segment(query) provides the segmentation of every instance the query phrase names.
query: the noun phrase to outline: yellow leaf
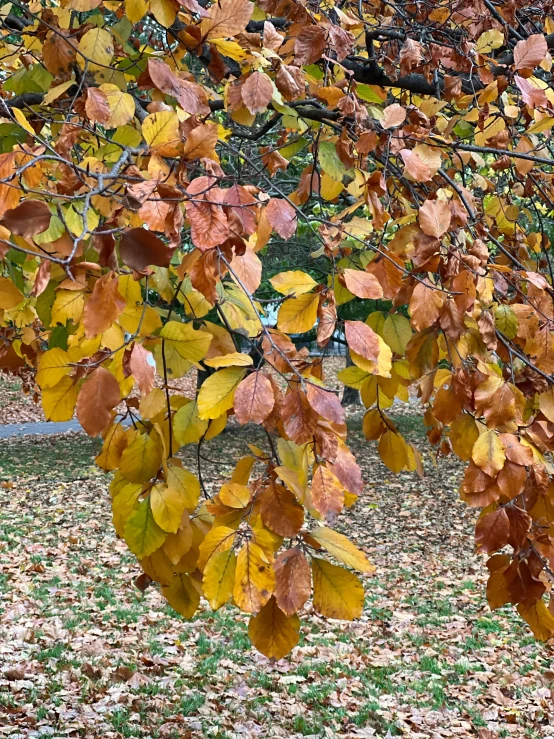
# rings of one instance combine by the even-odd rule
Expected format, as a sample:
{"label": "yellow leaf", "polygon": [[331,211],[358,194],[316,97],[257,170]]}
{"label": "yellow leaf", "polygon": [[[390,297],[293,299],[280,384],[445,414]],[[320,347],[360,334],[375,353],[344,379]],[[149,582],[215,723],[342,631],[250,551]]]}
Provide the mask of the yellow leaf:
{"label": "yellow leaf", "polygon": [[225,483],[219,492],[219,500],[225,505],[234,508],[244,508],[250,500],[251,494],[249,488],[243,485],[233,482],[229,483]]}
{"label": "yellow leaf", "polygon": [[345,536],[325,526],[321,526],[310,532],[310,536],[314,539],[334,557],[350,567],[364,573],[371,573],[375,571],[375,567],[371,565],[365,554],[360,550]]}
{"label": "yellow leaf", "polygon": [[67,324],[70,320],[77,326],[82,317],[84,306],[84,293],[79,291],[69,290],[59,290],[56,294],[56,298],[53,304],[51,318],[53,324]]}
{"label": "yellow leaf", "polygon": [[200,601],[200,595],[189,575],[180,573],[176,573],[173,577],[172,581],[167,585],[162,586],[162,593],[172,608],[185,618],[190,619],[194,615],[198,608]]}
{"label": "yellow leaf", "polygon": [[71,79],[50,89],[43,99],[42,104],[44,106],[48,105],[54,101],[64,93],[70,87],[75,84],[75,80]]}
{"label": "yellow leaf", "polygon": [[248,633],[253,646],[268,658],[278,660],[285,656],[297,645],[299,638],[300,620],[295,613],[288,618],[278,606],[276,600],[273,595],[267,603],[256,616],[251,617],[248,628]]}
{"label": "yellow leaf", "polygon": [[142,419],[149,420],[153,418],[163,411],[165,411],[167,406],[167,400],[164,391],[160,388],[153,388],[148,395],[141,397],[139,404],[139,411]]}
{"label": "yellow leaf", "polygon": [[541,641],[546,641],[554,635],[554,617],[547,607],[542,599],[530,606],[526,606],[520,603],[517,607],[518,612],[530,627],[535,637]]}
{"label": "yellow leaf", "polygon": [[164,340],[164,349],[166,365],[170,374],[174,377],[182,377],[190,367],[189,362],[197,363],[206,356],[212,339],[211,334],[194,329],[191,325],[174,321],[168,321],[158,335]]}
{"label": "yellow leaf", "polygon": [[77,400],[78,393],[74,381],[68,377],[64,377],[61,381],[54,386],[43,390],[42,395],[42,404],[45,415],[47,421],[61,422],[71,420]]}
{"label": "yellow leaf", "polygon": [[150,10],[158,22],[165,28],[169,28],[175,22],[176,14],[175,5],[169,0],[150,0]]}
{"label": "yellow leaf", "polygon": [[501,47],[504,43],[504,34],[496,28],[492,30],[486,31],[480,35],[477,41],[476,48],[477,53],[482,54],[488,54],[493,50]]}
{"label": "yellow leaf", "polygon": [[149,499],[143,499],[131,512],[124,526],[124,538],[130,550],[140,559],[148,556],[161,547],[167,537],[167,533],[161,529],[155,521],[152,512]]}
{"label": "yellow leaf", "polygon": [[130,483],[122,477],[117,478],[118,472],[114,480],[118,484],[110,486],[110,491],[113,495],[112,502],[113,524],[117,534],[123,538],[125,525],[130,514],[135,507],[142,490],[142,485],[138,484]]}
{"label": "yellow leaf", "polygon": [[190,402],[180,408],[175,415],[173,421],[173,431],[175,438],[180,446],[192,443],[197,443],[205,433],[208,427],[208,421],[199,419],[198,414],[198,407],[196,402]]}
{"label": "yellow leaf", "polygon": [[466,413],[457,417],[450,425],[450,429],[448,435],[454,451],[457,456],[465,462],[470,460],[473,447],[479,435],[477,425],[474,419]]}
{"label": "yellow leaf", "polygon": [[316,320],[319,303],[319,294],[306,293],[294,298],[290,298],[284,301],[279,310],[277,323],[278,329],[286,333],[293,334],[300,334],[311,330]]}
{"label": "yellow leaf", "polygon": [[16,108],[12,108],[12,112],[15,118],[19,124],[23,129],[29,133],[34,136],[35,135],[35,131],[27,120],[22,110]]}
{"label": "yellow leaf", "polygon": [[397,473],[404,469],[409,465],[408,448],[406,443],[402,436],[394,431],[388,430],[383,435],[380,440],[378,448],[379,454],[384,464],[395,473]]}
{"label": "yellow leaf", "polygon": [[121,91],[116,85],[110,84],[102,84],[99,89],[106,93],[107,102],[110,112],[110,119],[104,124],[107,129],[120,128],[132,120],[135,114],[135,102],[133,97],[129,94]]}
{"label": "yellow leaf", "polygon": [[69,354],[61,348],[55,348],[45,352],[41,357],[39,361],[37,374],[35,380],[41,389],[50,388],[57,384],[72,371]]}
{"label": "yellow leaf", "polygon": [[497,433],[493,430],[489,430],[480,435],[473,447],[472,454],[473,462],[487,474],[493,477],[504,467],[506,457],[504,446]]}
{"label": "yellow leaf", "polygon": [[198,397],[198,414],[200,419],[208,420],[217,418],[233,406],[234,394],[238,385],[245,375],[246,370],[239,368],[228,368],[219,371],[207,378],[204,382],[200,390]]}
{"label": "yellow leaf", "polygon": [[213,39],[211,42],[218,50],[222,54],[238,62],[242,61],[248,57],[248,51],[235,41],[220,39]]}
{"label": "yellow leaf", "polygon": [[159,448],[150,436],[146,434],[137,434],[133,441],[124,449],[120,462],[120,470],[122,475],[130,481],[138,483],[148,481],[157,473],[161,463],[161,453]]}
{"label": "yellow leaf", "polygon": [[151,150],[156,152],[163,156],[176,156],[179,152],[178,148],[181,143],[181,138],[179,130],[179,120],[176,111],[161,111],[148,115],[142,123],[142,131],[144,138]]}
{"label": "yellow leaf", "polygon": [[267,602],[273,592],[275,584],[275,575],[272,564],[267,553],[258,545],[247,540],[238,554],[237,561],[235,583],[233,593],[234,599],[238,607],[242,610],[249,613],[257,613]]}
{"label": "yellow leaf", "polygon": [[351,366],[340,370],[337,374],[337,379],[345,385],[360,391],[364,383],[371,375],[371,374],[357,366]]}
{"label": "yellow leaf", "polygon": [[115,422],[108,430],[105,436],[101,453],[97,456],[95,460],[98,466],[106,472],[114,470],[119,466],[121,455],[127,444],[127,438],[125,430],[121,424]]}
{"label": "yellow leaf", "polygon": [[352,620],[361,616],[364,598],[363,586],[360,581],[354,574],[343,568],[332,564],[324,560],[313,557],[312,562],[313,590],[313,603],[315,610],[325,617],[348,620]]}
{"label": "yellow leaf", "polygon": [[237,352],[232,352],[234,353],[227,354],[209,359],[204,359],[204,364],[213,368],[227,367],[232,366],[253,366],[253,361],[252,357],[246,354]]}
{"label": "yellow leaf", "polygon": [[154,519],[160,528],[169,533],[174,533],[178,530],[185,507],[185,500],[174,487],[170,487],[163,484],[157,484],[152,487],[150,494],[150,505]]}
{"label": "yellow leaf", "polygon": [[232,550],[228,549],[229,550],[216,552],[207,562],[204,569],[202,582],[204,594],[210,605],[213,610],[217,610],[230,600],[232,596],[235,578],[236,564],[236,556]]}
{"label": "yellow leaf", "polygon": [[235,530],[225,526],[217,526],[210,530],[200,545],[199,550],[198,568],[201,570],[205,567],[207,563],[216,553],[229,550],[233,545],[236,535]]}
{"label": "yellow leaf", "polygon": [[200,484],[195,475],[186,469],[174,464],[169,464],[166,469],[166,483],[169,489],[176,493],[184,502],[184,507],[188,509],[195,509],[197,505],[200,494]]}
{"label": "yellow leaf", "polygon": [[408,319],[404,316],[400,314],[390,314],[384,321],[382,332],[382,336],[384,340],[395,354],[404,355],[406,346],[412,335],[411,325]]}
{"label": "yellow leaf", "polygon": [[275,290],[284,295],[291,295],[298,296],[311,291],[317,284],[310,275],[301,271],[287,271],[274,276],[269,281]]}
{"label": "yellow leaf", "polygon": [[114,44],[111,34],[103,28],[93,28],[85,33],[80,40],[78,48],[81,53],[77,56],[79,65],[84,68],[89,61],[88,69],[93,71],[105,67],[109,67],[114,54]]}
{"label": "yellow leaf", "polygon": [[540,410],[544,415],[550,422],[554,422],[554,390],[552,388],[544,392],[539,395],[539,406]]}
{"label": "yellow leaf", "polygon": [[125,13],[127,17],[132,24],[138,23],[144,16],[148,12],[149,6],[148,0],[125,0]]}
{"label": "yellow leaf", "polygon": [[518,331],[519,323],[517,315],[510,306],[502,304],[496,307],[495,312],[495,324],[497,329],[502,332],[507,339],[511,340],[517,335]]}

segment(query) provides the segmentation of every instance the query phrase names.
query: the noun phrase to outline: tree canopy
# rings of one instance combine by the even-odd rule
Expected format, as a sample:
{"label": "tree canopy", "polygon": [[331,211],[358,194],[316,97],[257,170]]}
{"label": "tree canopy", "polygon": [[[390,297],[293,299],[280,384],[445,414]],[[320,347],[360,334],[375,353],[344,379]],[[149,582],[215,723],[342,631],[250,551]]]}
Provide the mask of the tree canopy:
{"label": "tree canopy", "polygon": [[[424,421],[437,458],[455,453],[466,465],[460,497],[481,512],[474,535],[477,547],[490,556],[487,595],[491,609],[512,603],[540,640],[553,636],[554,484],[549,454],[554,447],[554,296],[549,217],[554,207],[552,56],[554,27],[547,0],[444,0],[437,2],[266,0],[69,0],[14,2],[2,5],[0,136],[0,368],[11,372],[35,371],[46,418],[61,422],[76,415],[87,434],[104,438],[97,465],[114,475],[110,486],[114,526],[142,566],[141,587],[156,580],[172,608],[190,619],[204,597],[214,610],[231,601],[249,615],[251,643],[272,659],[286,655],[299,640],[299,613],[310,596],[315,610],[328,618],[353,619],[362,615],[363,587],[352,570],[369,573],[374,569],[363,552],[333,527],[343,509],[353,506],[364,488],[360,470],[347,444],[347,425],[338,395],[327,386],[321,357],[332,338],[345,340],[353,363],[338,374],[343,385],[361,391],[364,434],[390,470],[423,473],[420,452],[405,440],[386,410],[415,392],[425,407]],[[266,442],[235,461],[232,477],[212,496],[203,481],[201,445],[224,431],[229,419],[264,427]],[[173,392],[173,382],[195,367],[202,372],[195,398]],[[187,470],[177,453],[185,444],[197,445],[198,466]],[[296,337],[312,333],[320,351],[297,348]]]}

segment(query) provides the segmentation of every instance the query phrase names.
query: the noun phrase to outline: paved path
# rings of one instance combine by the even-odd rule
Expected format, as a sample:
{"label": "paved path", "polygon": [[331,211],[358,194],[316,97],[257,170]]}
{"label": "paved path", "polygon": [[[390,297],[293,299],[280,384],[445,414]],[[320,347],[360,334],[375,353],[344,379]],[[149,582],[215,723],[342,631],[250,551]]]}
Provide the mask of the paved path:
{"label": "paved path", "polygon": [[0,425],[0,439],[26,435],[47,435],[65,433],[71,431],[78,431],[82,430],[78,420],[72,420],[67,422],[32,422]]}

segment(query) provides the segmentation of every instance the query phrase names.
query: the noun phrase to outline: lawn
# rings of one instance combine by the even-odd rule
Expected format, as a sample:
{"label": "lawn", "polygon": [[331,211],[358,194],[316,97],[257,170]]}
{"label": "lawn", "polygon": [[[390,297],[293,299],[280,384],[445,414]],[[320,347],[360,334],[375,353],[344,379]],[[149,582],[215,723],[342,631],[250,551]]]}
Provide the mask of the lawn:
{"label": "lawn", "polygon": [[[245,621],[232,606],[213,614],[207,606],[192,622],[186,622],[165,604],[154,585],[143,594],[132,584],[140,569],[124,544],[115,538],[109,515],[107,477],[92,465],[98,442],[79,435],[4,440],[0,448],[0,735],[15,737],[359,737],[554,737],[554,713],[550,683],[552,646],[537,643],[510,607],[491,613],[484,599],[484,559],[473,552],[472,529],[475,513],[456,500],[461,467],[446,459],[435,465],[415,417],[406,414],[398,422],[424,452],[426,476],[422,479],[412,474],[391,475],[379,462],[372,443],[364,441],[357,418],[352,421],[351,439],[368,481],[364,497],[340,522],[377,567],[377,574],[366,578],[366,607],[362,619],[353,623],[327,621],[305,608],[302,641],[289,658],[273,664],[249,647]],[[258,442],[257,430],[236,428],[204,445],[212,488],[221,481],[231,467],[220,462]],[[187,452],[186,460],[193,468],[193,456]]]}

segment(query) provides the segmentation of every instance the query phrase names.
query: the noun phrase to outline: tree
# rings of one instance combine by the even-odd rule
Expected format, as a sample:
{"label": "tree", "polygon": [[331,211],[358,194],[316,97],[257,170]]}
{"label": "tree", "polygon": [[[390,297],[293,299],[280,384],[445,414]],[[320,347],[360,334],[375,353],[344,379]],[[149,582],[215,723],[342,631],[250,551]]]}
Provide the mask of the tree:
{"label": "tree", "polygon": [[[311,595],[317,612],[330,618],[353,619],[362,614],[363,588],[351,570],[372,571],[366,556],[332,526],[344,507],[353,506],[363,486],[359,468],[347,445],[344,412],[336,395],[326,389],[321,360],[296,347],[290,336],[315,331],[321,348],[341,329],[354,363],[339,374],[344,385],[362,391],[365,433],[392,472],[421,469],[420,454],[401,434],[385,410],[414,385],[426,409],[425,424],[439,457],[453,453],[467,463],[460,496],[482,512],[476,526],[476,546],[490,555],[487,594],[492,609],[512,602],[538,638],[554,636],[554,608],[546,603],[554,575],[554,482],[548,456],[554,445],[554,290],[546,221],[554,205],[552,57],[554,24],[544,3],[468,0],[401,4],[347,0],[338,4],[235,0],[65,0],[60,7],[14,0],[3,15],[1,135],[0,144],[0,364],[6,372],[33,367],[47,418],[58,421],[77,416],[88,435],[103,435],[99,467],[114,473],[110,488],[115,528],[142,565],[141,585],[156,580],[171,606],[191,618],[203,595],[215,610],[231,600],[251,617],[249,632],[254,646],[270,657],[281,658],[298,642],[298,612]],[[183,445],[198,444],[221,433],[233,413],[238,423],[263,426],[268,443],[236,462],[234,473],[214,496],[204,489],[200,470],[186,470],[177,454]],[[277,237],[286,243],[297,235],[304,248],[301,264],[269,276],[269,250]],[[206,374],[195,398],[170,393],[171,383],[194,366]],[[336,317],[356,296],[367,309],[361,320]],[[263,322],[265,304],[279,297],[276,327]],[[123,420],[113,411],[123,399],[127,409]],[[165,383],[154,388],[154,363]],[[128,398],[137,385],[141,402]]]}

